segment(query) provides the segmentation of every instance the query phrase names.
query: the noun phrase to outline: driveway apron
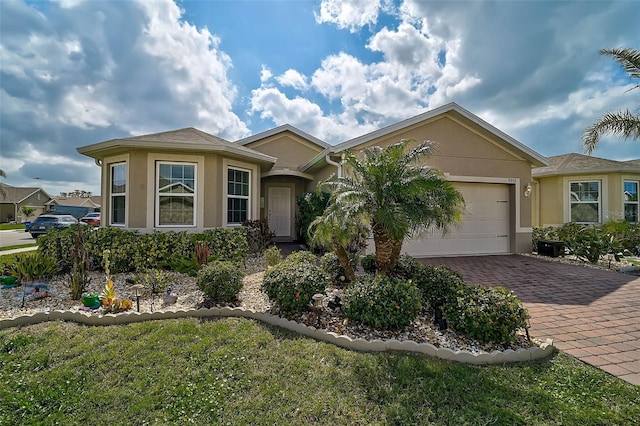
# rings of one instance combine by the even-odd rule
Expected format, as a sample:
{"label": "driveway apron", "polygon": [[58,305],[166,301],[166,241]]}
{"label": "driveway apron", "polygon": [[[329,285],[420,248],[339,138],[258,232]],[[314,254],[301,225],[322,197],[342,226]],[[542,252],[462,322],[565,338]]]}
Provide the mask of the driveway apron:
{"label": "driveway apron", "polygon": [[527,256],[513,255],[498,256],[445,257],[418,259],[425,264],[444,264],[461,273],[467,283],[489,286],[501,286],[513,291],[523,302],[530,312],[530,335],[541,339],[552,338],[556,347],[560,350],[635,385],[640,385],[640,277],[582,266],[564,264]]}

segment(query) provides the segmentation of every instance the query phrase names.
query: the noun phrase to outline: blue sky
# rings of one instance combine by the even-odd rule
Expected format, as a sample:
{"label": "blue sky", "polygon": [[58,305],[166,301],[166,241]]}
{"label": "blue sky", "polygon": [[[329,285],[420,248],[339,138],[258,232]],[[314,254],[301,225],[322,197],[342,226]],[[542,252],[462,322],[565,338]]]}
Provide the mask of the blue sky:
{"label": "blue sky", "polygon": [[[1,0],[0,5],[0,166],[7,174],[6,183],[21,186],[41,186],[51,194],[78,189],[99,193],[99,170],[92,160],[77,154],[76,147],[110,139],[193,126],[232,141],[287,122],[333,145],[452,101],[454,101],[546,157],[578,151],[581,130],[606,111],[640,107],[637,91],[628,92],[633,84],[614,61],[598,54],[600,48],[640,47],[640,1],[418,1],[414,0],[220,1],[94,1],[72,0],[46,1]],[[593,155],[620,160],[640,158],[640,143],[606,137]]]}

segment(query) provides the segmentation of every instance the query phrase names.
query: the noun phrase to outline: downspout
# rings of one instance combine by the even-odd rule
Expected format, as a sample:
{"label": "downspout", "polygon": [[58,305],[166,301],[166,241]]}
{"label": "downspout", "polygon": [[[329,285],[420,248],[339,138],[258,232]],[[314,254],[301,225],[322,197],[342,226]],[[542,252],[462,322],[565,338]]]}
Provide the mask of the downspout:
{"label": "downspout", "polygon": [[329,154],[326,154],[325,159],[326,162],[330,165],[337,167],[337,176],[338,178],[342,177],[342,168],[341,164],[336,162],[332,160],[331,159]]}

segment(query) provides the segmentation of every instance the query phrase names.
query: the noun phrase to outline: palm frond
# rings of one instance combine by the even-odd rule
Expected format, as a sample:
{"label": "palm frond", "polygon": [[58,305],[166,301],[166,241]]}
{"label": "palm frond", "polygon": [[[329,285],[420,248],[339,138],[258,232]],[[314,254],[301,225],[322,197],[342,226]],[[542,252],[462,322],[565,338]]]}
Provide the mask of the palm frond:
{"label": "palm frond", "polygon": [[616,112],[610,112],[601,117],[588,127],[584,132],[582,136],[582,146],[586,153],[591,154],[596,147],[602,135],[606,133],[610,133],[625,138],[640,139],[640,117],[633,114],[628,110]]}
{"label": "palm frond", "polygon": [[604,49],[600,50],[600,54],[612,57],[616,61],[622,65],[631,78],[636,78],[640,79],[640,50],[628,48],[616,48],[612,49]]}

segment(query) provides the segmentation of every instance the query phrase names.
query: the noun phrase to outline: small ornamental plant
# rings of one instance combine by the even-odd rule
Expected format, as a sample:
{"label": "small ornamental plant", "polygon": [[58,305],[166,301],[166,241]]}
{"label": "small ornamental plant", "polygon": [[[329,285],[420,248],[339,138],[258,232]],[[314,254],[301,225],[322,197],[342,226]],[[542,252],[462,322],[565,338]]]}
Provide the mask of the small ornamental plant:
{"label": "small ornamental plant", "polygon": [[103,254],[103,263],[107,282],[100,297],[101,305],[104,308],[105,312],[110,312],[114,313],[121,312],[131,309],[133,305],[131,301],[127,299],[118,299],[116,293],[114,284],[110,272],[110,250],[105,250]]}

